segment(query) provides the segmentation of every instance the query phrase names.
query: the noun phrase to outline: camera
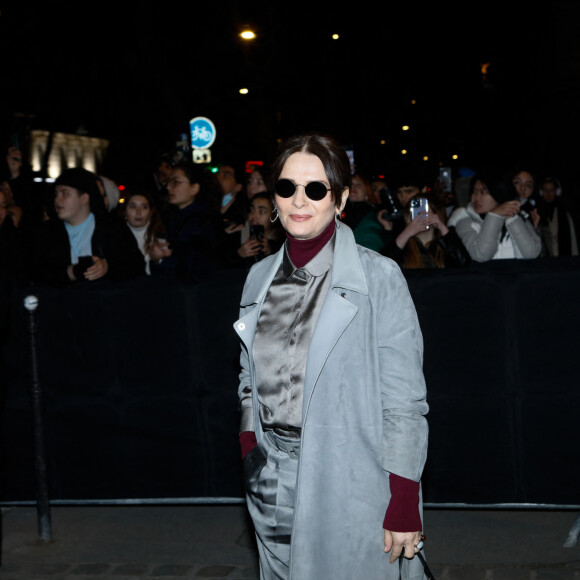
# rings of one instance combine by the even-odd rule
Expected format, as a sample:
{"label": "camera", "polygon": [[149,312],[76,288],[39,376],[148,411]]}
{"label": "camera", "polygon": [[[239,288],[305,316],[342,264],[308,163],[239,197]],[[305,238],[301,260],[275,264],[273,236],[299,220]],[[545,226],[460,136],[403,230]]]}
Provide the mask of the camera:
{"label": "camera", "polygon": [[397,198],[390,192],[388,188],[384,187],[379,192],[381,204],[380,205],[381,215],[382,219],[393,221],[401,218],[403,214],[401,206]]}
{"label": "camera", "polygon": [[529,218],[532,210],[537,209],[537,204],[536,199],[530,196],[520,207],[520,215],[525,219]]}

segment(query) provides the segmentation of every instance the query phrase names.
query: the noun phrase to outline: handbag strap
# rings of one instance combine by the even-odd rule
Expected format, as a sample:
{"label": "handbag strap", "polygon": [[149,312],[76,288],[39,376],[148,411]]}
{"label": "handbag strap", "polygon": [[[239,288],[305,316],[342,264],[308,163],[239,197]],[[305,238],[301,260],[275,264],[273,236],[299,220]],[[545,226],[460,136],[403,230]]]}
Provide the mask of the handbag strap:
{"label": "handbag strap", "polygon": [[[422,563],[427,580],[436,580],[435,577],[429,568],[423,555],[419,551],[416,555]],[[403,580],[402,577],[402,570],[403,558],[404,546],[403,550],[399,558],[399,580]]]}

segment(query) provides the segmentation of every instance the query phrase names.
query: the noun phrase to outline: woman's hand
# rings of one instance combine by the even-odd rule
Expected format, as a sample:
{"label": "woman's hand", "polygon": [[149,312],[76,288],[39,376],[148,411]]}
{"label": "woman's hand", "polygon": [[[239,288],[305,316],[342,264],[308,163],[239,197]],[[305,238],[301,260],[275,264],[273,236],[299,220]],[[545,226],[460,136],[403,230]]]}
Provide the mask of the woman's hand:
{"label": "woman's hand", "polygon": [[447,227],[441,220],[437,213],[429,213],[427,219],[427,225],[431,227],[431,226],[435,228],[439,231],[442,236],[445,236],[449,231]]}
{"label": "woman's hand", "polygon": [[490,212],[501,216],[507,218],[512,217],[516,215],[520,212],[520,202],[515,200],[511,200],[503,203],[497,206]]}
{"label": "woman's hand", "polygon": [[428,229],[428,225],[429,215],[427,212],[422,212],[414,218],[406,227],[404,231],[406,230],[410,233],[409,238]]}
{"label": "woman's hand", "polygon": [[421,212],[414,220],[407,224],[404,230],[397,236],[396,241],[397,246],[401,249],[404,249],[409,240],[416,235],[427,230],[428,226],[428,214],[425,212]]}
{"label": "woman's hand", "polygon": [[99,279],[106,275],[108,271],[108,264],[106,259],[94,256],[93,257],[93,265],[88,268],[84,273],[84,276],[87,280],[92,281]]}
{"label": "woman's hand", "polygon": [[250,238],[239,247],[237,251],[240,257],[246,258],[258,255],[262,250],[262,245],[259,240],[254,238]]}
{"label": "woman's hand", "polygon": [[149,254],[151,260],[158,262],[162,259],[171,256],[172,250],[168,246],[168,242],[161,242],[157,241],[159,242],[154,242],[151,246]]}
{"label": "woman's hand", "polygon": [[404,547],[404,557],[411,560],[418,551],[417,546],[421,540],[420,532],[391,532],[387,530],[384,530],[384,549],[385,553],[391,552],[390,563],[393,563],[400,557]]}
{"label": "woman's hand", "polygon": [[377,213],[377,219],[378,221],[386,231],[391,231],[393,228],[393,222],[394,221],[383,218],[382,216],[385,211],[386,210],[382,209]]}
{"label": "woman's hand", "polygon": [[272,252],[271,246],[270,246],[268,238],[264,236],[262,239],[262,252],[265,256],[269,256]]}
{"label": "woman's hand", "polygon": [[244,228],[244,224],[240,224],[232,223],[226,226],[224,231],[229,234],[234,233],[240,231]]}

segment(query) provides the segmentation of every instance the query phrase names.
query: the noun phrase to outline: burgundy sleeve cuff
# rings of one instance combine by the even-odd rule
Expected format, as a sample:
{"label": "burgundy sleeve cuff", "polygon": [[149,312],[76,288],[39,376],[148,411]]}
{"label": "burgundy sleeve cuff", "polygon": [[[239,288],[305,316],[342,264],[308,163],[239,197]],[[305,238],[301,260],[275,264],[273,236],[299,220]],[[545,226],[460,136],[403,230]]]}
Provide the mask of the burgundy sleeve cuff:
{"label": "burgundy sleeve cuff", "polygon": [[257,440],[254,431],[245,431],[240,434],[240,442],[242,459],[244,459],[249,452],[255,447],[257,446]]}
{"label": "burgundy sleeve cuff", "polygon": [[399,476],[392,473],[389,476],[389,481],[391,493],[391,498],[385,516],[383,526],[386,530],[398,532],[413,532],[422,530],[422,525],[419,510],[419,483]]}

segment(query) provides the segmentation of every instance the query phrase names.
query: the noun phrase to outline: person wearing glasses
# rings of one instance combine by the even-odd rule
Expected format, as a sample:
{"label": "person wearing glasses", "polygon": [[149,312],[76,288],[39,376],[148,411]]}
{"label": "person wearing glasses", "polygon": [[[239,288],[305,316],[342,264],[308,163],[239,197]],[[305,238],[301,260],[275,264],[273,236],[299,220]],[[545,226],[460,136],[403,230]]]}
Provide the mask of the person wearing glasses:
{"label": "person wearing glasses", "polygon": [[208,274],[216,269],[218,263],[216,234],[218,212],[211,202],[217,197],[211,191],[211,178],[202,168],[189,161],[179,161],[173,167],[167,182],[169,209],[163,217],[163,223],[166,235],[164,238],[158,237],[152,248],[152,258],[150,265],[152,275],[189,282],[198,283]]}
{"label": "person wearing glasses", "polygon": [[420,480],[426,457],[428,436],[426,390],[422,368],[423,342],[417,316],[405,279],[395,262],[356,244],[351,228],[337,220],[348,198],[351,178],[349,160],[343,148],[330,136],[304,133],[283,142],[272,168],[276,206],[271,219],[279,219],[287,237],[279,251],[255,264],[248,274],[241,297],[240,316],[233,326],[241,340],[240,405],[240,438],[247,505],[256,533],[262,579],[362,578],[370,580],[405,578],[424,579],[423,565],[414,555],[420,551],[422,524]]}

